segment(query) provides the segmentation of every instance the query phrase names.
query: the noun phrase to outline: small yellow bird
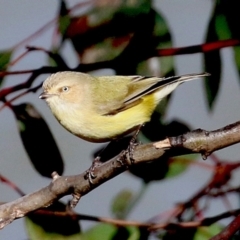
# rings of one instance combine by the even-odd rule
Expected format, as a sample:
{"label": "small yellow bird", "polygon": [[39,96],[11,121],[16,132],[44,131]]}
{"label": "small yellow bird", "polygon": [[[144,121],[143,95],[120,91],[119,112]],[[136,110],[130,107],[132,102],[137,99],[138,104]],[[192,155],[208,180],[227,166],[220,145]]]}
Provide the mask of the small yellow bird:
{"label": "small yellow bird", "polygon": [[43,93],[38,97],[46,100],[52,112],[62,126],[75,135],[85,140],[92,142],[103,142],[110,141],[133,131],[146,122],[150,121],[151,115],[158,104],[163,98],[174,90],[177,86],[183,82],[211,75],[207,73],[193,74],[163,78],[155,77],[133,76],[106,76],[96,77],[80,72],[65,71],[53,74],[44,81],[43,86]]}

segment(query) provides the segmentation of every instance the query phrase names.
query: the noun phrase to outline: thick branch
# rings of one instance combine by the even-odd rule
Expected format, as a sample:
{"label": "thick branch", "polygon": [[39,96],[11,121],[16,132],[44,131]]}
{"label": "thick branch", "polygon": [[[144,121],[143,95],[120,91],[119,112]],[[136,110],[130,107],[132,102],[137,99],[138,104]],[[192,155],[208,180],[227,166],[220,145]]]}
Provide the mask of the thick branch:
{"label": "thick branch", "polygon": [[173,137],[169,138],[171,146],[174,147],[180,147],[185,149],[189,149],[192,152],[201,153],[204,159],[206,159],[212,152],[237,143],[240,141],[240,121],[235,123],[234,123],[217,130],[213,131],[207,131],[202,129],[198,129],[191,132],[186,133],[179,137]]}
{"label": "thick branch", "polygon": [[[13,220],[24,216],[28,213],[37,209],[48,206],[55,201],[66,195],[73,194],[73,195],[82,196],[86,194],[98,186],[128,169],[132,164],[129,158],[129,152],[124,154],[122,153],[97,168],[95,173],[98,177],[94,180],[94,184],[89,184],[89,181],[85,179],[85,173],[78,175],[61,177],[55,174],[52,183],[48,186],[18,199],[0,206],[0,228],[2,228],[13,221]],[[203,130],[196,130],[177,137],[172,137],[156,143],[150,143],[137,146],[133,153],[134,165],[142,162],[151,161],[160,157],[167,151],[173,156],[190,153],[200,153],[206,156],[214,151],[231,145],[240,142],[240,122],[235,123],[225,127],[211,132]]]}

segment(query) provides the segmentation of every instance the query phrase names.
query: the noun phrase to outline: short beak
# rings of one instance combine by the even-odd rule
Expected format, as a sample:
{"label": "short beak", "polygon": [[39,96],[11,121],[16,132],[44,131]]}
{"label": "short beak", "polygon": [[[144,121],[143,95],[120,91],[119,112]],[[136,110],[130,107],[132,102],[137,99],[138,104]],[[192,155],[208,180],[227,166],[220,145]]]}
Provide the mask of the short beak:
{"label": "short beak", "polygon": [[56,94],[50,94],[46,92],[44,92],[40,94],[39,97],[41,99],[46,99],[51,97],[55,95]]}

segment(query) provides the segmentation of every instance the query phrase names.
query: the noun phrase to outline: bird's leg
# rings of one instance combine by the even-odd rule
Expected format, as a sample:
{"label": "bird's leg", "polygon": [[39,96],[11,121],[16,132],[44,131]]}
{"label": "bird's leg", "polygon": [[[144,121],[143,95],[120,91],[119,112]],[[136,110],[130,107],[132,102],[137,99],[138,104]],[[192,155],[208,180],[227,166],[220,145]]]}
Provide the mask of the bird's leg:
{"label": "bird's leg", "polygon": [[134,163],[133,154],[135,148],[138,144],[137,141],[137,137],[140,131],[143,126],[143,124],[142,124],[140,125],[139,125],[131,140],[130,141],[129,145],[127,149],[127,151],[129,155],[130,160],[132,164]]}
{"label": "bird's leg", "polygon": [[[89,180],[90,184],[94,184],[93,181],[97,176],[96,175],[94,172],[96,168],[100,167],[103,163],[101,160],[101,158],[102,156],[104,160],[104,156],[103,156],[107,148],[114,146],[115,143],[116,145],[116,140],[112,140],[106,147],[102,149],[100,153],[98,155],[93,161],[91,167],[86,171],[85,178]],[[122,165],[124,164],[122,160],[126,155],[127,154],[129,154],[129,158],[132,164],[133,162],[134,164],[133,154],[135,147],[139,144],[135,142],[137,141],[136,140],[141,128],[144,125],[139,125],[137,128],[128,145],[126,150],[121,150],[121,155],[117,161]],[[108,157],[107,159],[109,159]]]}
{"label": "bird's leg", "polygon": [[139,144],[136,142],[137,138],[137,137],[140,131],[143,126],[143,124],[142,124],[138,126],[137,129],[131,139],[126,150],[122,151],[120,155],[119,159],[116,160],[122,165],[124,165],[123,161],[121,160],[126,157],[126,154],[130,155],[129,156],[129,158],[132,164],[134,163],[133,154],[135,147]]}
{"label": "bird's leg", "polygon": [[85,178],[89,180],[90,184],[93,184],[93,179],[95,179],[97,177],[94,172],[94,170],[102,165],[104,163],[101,160],[101,156],[106,149],[109,148],[109,147],[114,140],[110,142],[100,151],[100,152],[94,159],[90,168],[86,171]]}

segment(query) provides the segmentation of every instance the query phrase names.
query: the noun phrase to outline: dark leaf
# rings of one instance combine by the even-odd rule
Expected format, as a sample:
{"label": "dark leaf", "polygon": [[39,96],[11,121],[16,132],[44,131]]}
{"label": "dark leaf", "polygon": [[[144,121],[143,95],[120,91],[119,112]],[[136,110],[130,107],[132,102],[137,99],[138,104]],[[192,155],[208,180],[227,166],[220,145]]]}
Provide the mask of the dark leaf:
{"label": "dark leaf", "polygon": [[[227,24],[228,30],[229,31],[228,38],[239,39],[240,39],[240,35],[239,24],[240,19],[238,3],[237,1],[230,1],[223,0],[219,1],[219,7],[221,10],[223,18],[224,17]],[[236,66],[240,77],[240,47],[234,47],[235,60]],[[224,27],[223,25],[222,28]]]}
{"label": "dark leaf", "polygon": [[164,18],[158,13],[152,9],[149,1],[144,0],[138,1],[133,4],[128,1],[123,1],[116,4],[103,3],[96,6],[83,16],[75,17],[71,18],[71,21],[64,37],[70,39],[82,63],[105,62],[105,67],[114,69],[116,74],[127,75],[133,74],[154,75],[159,75],[164,76],[174,72],[173,67],[173,57],[155,58],[150,60],[146,60],[153,56],[157,48],[172,47],[170,31]]}
{"label": "dark leaf", "polygon": [[151,162],[147,163],[142,163],[135,166],[132,166],[129,171],[134,175],[140,178],[146,183],[148,183],[152,181],[161,180],[164,178],[167,173],[169,169],[169,156],[162,156],[162,157]]}
{"label": "dark leaf", "polygon": [[[144,0],[145,1],[138,1],[134,4],[128,1],[121,1],[117,4],[111,4],[107,1],[97,5],[83,16],[75,17],[71,19],[71,23],[68,28],[66,33],[66,37],[71,39],[76,50],[82,56],[83,51],[87,50],[91,47],[95,47],[97,52],[101,47],[100,54],[97,53],[98,59],[92,59],[92,61],[98,61],[105,56],[105,61],[108,57],[106,53],[110,54],[114,47],[118,48],[122,43],[126,41],[125,37],[129,38],[129,34],[133,34],[136,27],[140,29],[139,22],[141,17],[147,13],[150,9],[150,5],[148,1]],[[111,43],[113,48],[109,49]],[[101,45],[96,45],[101,42]],[[93,54],[93,51],[90,52]]]}
{"label": "dark leaf", "polygon": [[155,12],[152,10],[148,1],[137,1],[135,5],[131,4],[127,1],[123,1],[117,5],[107,4],[99,5],[86,15],[78,18],[71,19],[71,23],[66,33],[66,37],[70,38],[75,48],[83,63],[90,63],[102,61],[106,61],[116,59],[108,66],[104,66],[114,69],[117,74],[127,75],[136,73],[136,69],[138,64],[152,54],[154,49],[158,43],[158,39],[153,38],[153,34],[155,21]]}
{"label": "dark leaf", "polygon": [[196,228],[183,228],[173,227],[173,228],[167,231],[167,233],[160,239],[167,240],[174,240],[179,239],[190,240],[194,239],[194,236],[196,232]]}
{"label": "dark leaf", "polygon": [[112,238],[112,240],[122,240],[129,239],[130,235],[129,230],[128,232],[127,228],[123,227],[118,227],[118,229]]}
{"label": "dark leaf", "polygon": [[212,109],[213,105],[215,101],[220,87],[221,73],[221,63],[220,52],[218,51],[213,51],[204,54],[205,68],[206,72],[212,73],[211,74],[211,76],[206,78],[205,79],[204,84],[205,82],[205,86],[208,103],[209,108]]}
{"label": "dark leaf", "polygon": [[60,7],[59,16],[64,16],[68,14],[68,11],[67,6],[65,0],[61,0],[60,3]]}
{"label": "dark leaf", "polygon": [[145,228],[139,228],[140,236],[138,240],[148,240],[149,239],[150,231]]}
{"label": "dark leaf", "polygon": [[[204,53],[204,57],[205,71],[210,73],[211,77],[206,78],[205,81],[205,86],[208,104],[209,108],[212,109],[213,105],[218,93],[220,84],[221,74],[221,61],[220,52],[221,51],[217,50],[216,51],[212,51]],[[219,40],[219,37],[217,33],[216,24],[216,15],[213,15],[211,20],[209,24],[206,42],[213,42]]]}
{"label": "dark leaf", "polygon": [[145,125],[141,130],[141,131],[148,140],[152,142],[154,141],[158,141],[167,137],[176,136],[184,133],[190,130],[190,128],[184,123],[177,120],[173,120],[172,122],[165,124],[164,125],[161,121],[161,117],[162,115],[157,112],[154,112],[151,118],[151,121],[145,124]]}
{"label": "dark leaf", "polygon": [[110,159],[119,154],[122,150],[126,150],[129,145],[130,141],[132,137],[130,136],[128,136],[121,139],[111,141],[111,142],[104,147],[102,149],[102,147],[93,153],[93,157],[95,158],[98,156],[102,157],[101,158],[101,161],[104,162]]}
{"label": "dark leaf", "polygon": [[[144,75],[155,76],[173,76],[174,74],[174,64],[173,57],[171,56],[168,56],[164,57],[154,57],[139,63],[137,67],[137,74]],[[150,53],[158,49],[171,48],[172,46],[172,39],[169,27],[163,16],[159,12],[155,12],[153,9],[152,11],[155,16],[154,17],[154,27],[152,32],[151,37],[154,41],[153,40],[154,43],[151,47]]]}
{"label": "dark leaf", "polygon": [[65,212],[67,207],[63,203],[59,202],[55,202],[54,204],[47,208],[52,214],[47,214],[36,212],[29,214],[26,220],[26,226],[30,239],[40,239],[42,240],[47,239],[51,239],[75,240],[80,239],[80,228],[79,221],[75,218],[67,216],[63,217],[64,216],[55,216],[53,212]]}
{"label": "dark leaf", "polygon": [[112,240],[139,240],[143,238],[140,237],[140,233],[138,228],[134,227],[118,227],[117,231],[115,233],[111,239]]}
{"label": "dark leaf", "polygon": [[52,52],[48,52],[49,60],[49,64],[52,66],[56,67],[57,66],[60,70],[61,68],[61,71],[65,70],[69,70],[69,69],[65,61],[62,57],[60,53],[59,53],[57,49],[54,49]]}
{"label": "dark leaf", "polygon": [[[161,180],[166,177],[170,168],[172,173],[167,177],[172,177],[177,175],[176,170],[174,175],[172,167],[171,165],[177,164],[173,161],[169,161],[169,157],[167,153],[160,158],[148,163],[144,163],[136,165],[131,167],[129,171],[136,176],[141,178],[145,183],[152,181]],[[142,129],[142,132],[145,136],[148,139],[152,142],[166,138],[166,137],[177,136],[186,132],[189,131],[188,126],[178,121],[173,121],[166,125],[163,125],[160,121],[158,112],[154,112],[151,122],[147,123]],[[182,172],[186,169],[187,165],[180,165],[183,166],[178,172],[178,174]],[[172,166],[176,168],[176,165]]]}
{"label": "dark leaf", "polygon": [[[227,38],[231,38],[230,37],[237,39],[240,39],[239,23],[240,19],[239,12],[239,6],[237,1],[231,0],[218,0],[218,8],[221,15],[224,16],[224,17],[227,23],[227,27],[229,32],[229,35],[225,37]],[[226,30],[226,27],[225,28]]]}
{"label": "dark leaf", "polygon": [[25,103],[18,105],[12,107],[16,117],[18,123],[20,135],[24,146],[27,153],[32,163],[37,171],[42,175],[47,177],[51,177],[52,172],[56,171],[57,173],[61,175],[64,167],[62,158],[58,148],[50,130],[48,126],[43,119],[37,110],[30,104]]}
{"label": "dark leaf", "polygon": [[153,56],[156,48],[159,43],[157,38],[153,37],[154,28],[155,24],[155,14],[156,14],[154,10],[150,9],[150,11],[139,17],[139,18],[135,24],[134,34],[129,43],[119,56],[116,57],[114,63],[115,63],[113,67],[118,75],[128,75],[136,73],[138,66],[138,64]]}

